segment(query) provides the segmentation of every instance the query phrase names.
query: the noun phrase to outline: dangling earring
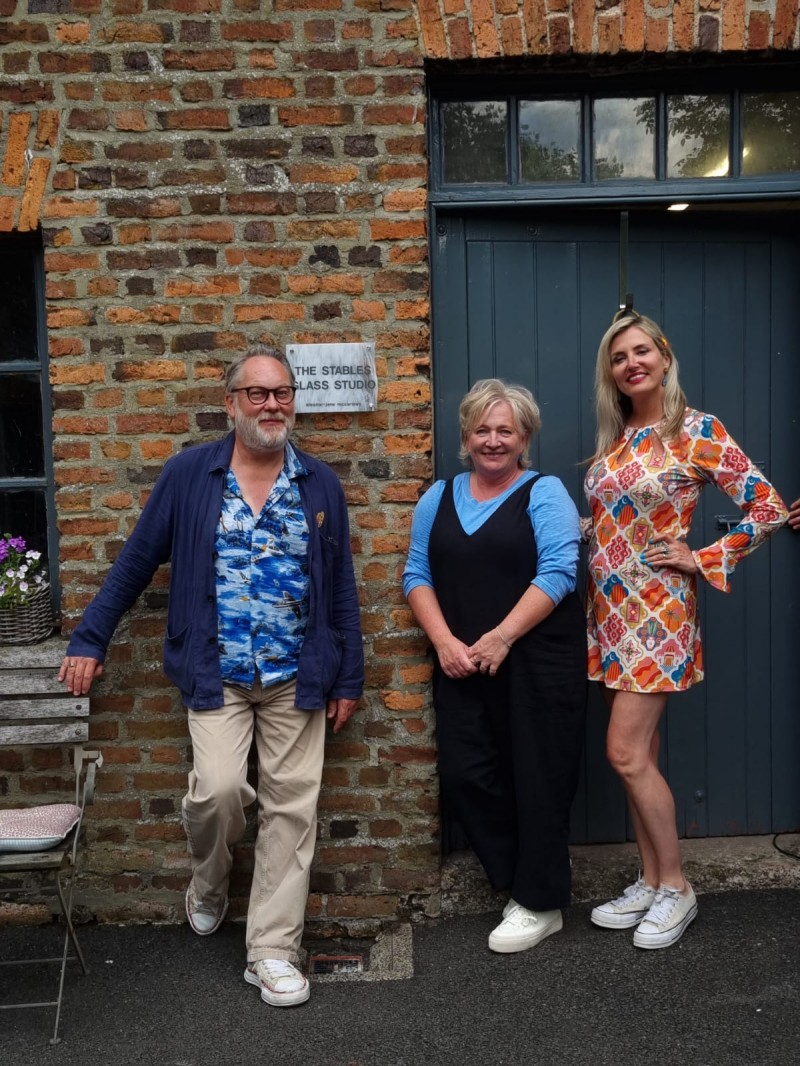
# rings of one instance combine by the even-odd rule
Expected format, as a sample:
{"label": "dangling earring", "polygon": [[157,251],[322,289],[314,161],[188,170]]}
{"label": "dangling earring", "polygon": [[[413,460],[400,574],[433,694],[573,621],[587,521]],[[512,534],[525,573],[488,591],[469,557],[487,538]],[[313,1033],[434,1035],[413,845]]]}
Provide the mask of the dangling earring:
{"label": "dangling earring", "polygon": [[666,367],[664,371],[663,377],[661,383],[662,387],[666,387],[668,375],[668,371],[669,367]]}

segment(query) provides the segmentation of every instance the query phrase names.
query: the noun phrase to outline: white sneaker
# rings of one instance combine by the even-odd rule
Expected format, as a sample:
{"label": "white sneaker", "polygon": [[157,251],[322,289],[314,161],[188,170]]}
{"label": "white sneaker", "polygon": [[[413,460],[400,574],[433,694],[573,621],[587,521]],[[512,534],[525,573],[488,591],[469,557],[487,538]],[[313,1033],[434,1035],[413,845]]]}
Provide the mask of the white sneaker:
{"label": "white sneaker", "polygon": [[634,935],[633,942],[635,946],[647,949],[656,949],[669,946],[677,942],[697,915],[697,905],[695,893],[688,883],[688,891],[685,895],[675,888],[665,885],[660,886],[653,903],[646,916],[639,925]]}
{"label": "white sneaker", "polygon": [[488,940],[488,945],[491,950],[500,953],[511,953],[525,950],[534,946],[545,938],[562,929],[563,923],[561,911],[555,910],[534,912],[510,900],[503,912],[503,920],[491,933]]}
{"label": "white sneaker", "polygon": [[245,981],[261,988],[261,999],[270,1005],[282,1007],[302,1004],[310,998],[310,986],[308,981],[293,964],[284,960],[267,959],[248,964],[244,972]]}
{"label": "white sneaker", "polygon": [[619,898],[593,908],[590,918],[593,924],[604,928],[619,929],[629,928],[638,925],[644,918],[655,900],[657,890],[646,884],[641,876],[636,882],[625,889]]}
{"label": "white sneaker", "polygon": [[226,896],[216,905],[208,905],[199,900],[195,893],[193,882],[190,882],[185,899],[186,912],[191,928],[199,935],[205,936],[214,933],[222,923],[228,908],[228,900]]}

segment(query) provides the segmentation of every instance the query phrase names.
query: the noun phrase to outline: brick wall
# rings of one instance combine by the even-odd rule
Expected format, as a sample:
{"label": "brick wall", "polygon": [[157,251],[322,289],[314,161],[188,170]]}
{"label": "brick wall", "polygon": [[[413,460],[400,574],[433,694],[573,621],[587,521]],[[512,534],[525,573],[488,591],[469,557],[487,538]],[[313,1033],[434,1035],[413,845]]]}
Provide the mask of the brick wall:
{"label": "brick wall", "polygon": [[[350,505],[368,663],[368,689],[359,717],[329,745],[309,915],[332,927],[437,909],[439,885],[436,777],[425,643],[413,626],[399,586],[413,504],[430,477],[432,432],[427,248],[424,59],[523,57],[532,64],[557,54],[797,49],[797,0],[632,0],[622,5],[590,0],[203,0],[0,0],[0,235],[41,228],[43,234],[65,630],[77,619],[132,526],[164,460],[184,445],[224,432],[221,378],[225,361],[257,340],[274,343],[375,340],[381,389],[375,413],[304,416],[298,427],[303,445],[332,464],[343,479]],[[105,919],[180,916],[188,869],[179,812],[188,764],[184,712],[160,670],[166,576],[162,572],[117,634],[106,679],[93,700],[92,735],[106,755],[89,829],[96,848],[84,899],[91,912]],[[49,789],[59,781],[51,752],[35,757],[31,784],[19,786],[22,765],[15,753],[0,753],[0,791]],[[248,844],[238,852],[234,892],[241,913],[248,884]]]}

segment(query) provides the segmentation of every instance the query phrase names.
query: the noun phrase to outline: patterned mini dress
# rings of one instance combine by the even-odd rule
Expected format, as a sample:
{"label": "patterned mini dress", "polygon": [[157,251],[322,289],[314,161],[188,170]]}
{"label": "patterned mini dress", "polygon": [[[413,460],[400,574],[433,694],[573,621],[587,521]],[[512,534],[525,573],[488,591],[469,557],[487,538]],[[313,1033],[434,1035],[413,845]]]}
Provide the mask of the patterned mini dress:
{"label": "patterned mini dress", "polygon": [[674,440],[662,440],[658,425],[625,430],[608,454],[592,464],[585,478],[585,491],[590,507],[587,607],[590,680],[602,681],[611,689],[648,693],[682,691],[703,679],[703,654],[696,599],[696,578],[669,567],[651,568],[641,557],[651,538],[657,534],[686,539],[701,490],[708,482],[717,485],[743,512],[740,523],[711,545],[693,552],[699,575],[715,587],[728,592],[730,574],[738,562],[785,522],[788,513],[779,495],[713,416],[687,408],[680,434]]}

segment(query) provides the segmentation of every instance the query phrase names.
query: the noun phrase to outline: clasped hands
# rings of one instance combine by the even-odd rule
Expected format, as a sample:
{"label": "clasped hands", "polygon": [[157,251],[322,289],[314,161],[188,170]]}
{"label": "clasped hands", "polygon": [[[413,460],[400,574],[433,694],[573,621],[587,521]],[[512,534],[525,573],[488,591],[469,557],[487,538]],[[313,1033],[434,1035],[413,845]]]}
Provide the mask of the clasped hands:
{"label": "clasped hands", "polygon": [[497,629],[492,629],[480,637],[472,646],[468,646],[451,634],[436,650],[440,665],[446,676],[454,679],[465,678],[479,672],[490,676],[494,676],[510,650],[509,646],[503,639]]}

